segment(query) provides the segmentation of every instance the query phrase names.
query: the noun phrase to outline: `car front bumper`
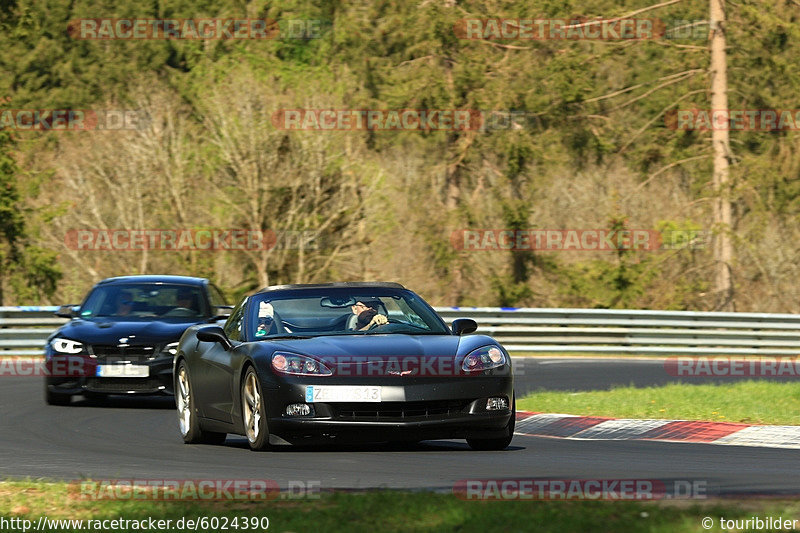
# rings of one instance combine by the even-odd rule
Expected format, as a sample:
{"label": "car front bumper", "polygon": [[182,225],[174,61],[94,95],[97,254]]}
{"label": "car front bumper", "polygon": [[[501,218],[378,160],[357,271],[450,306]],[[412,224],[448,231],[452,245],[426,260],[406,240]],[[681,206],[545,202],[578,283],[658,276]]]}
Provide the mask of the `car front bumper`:
{"label": "car front bumper", "polygon": [[48,390],[55,393],[76,395],[86,393],[129,395],[154,395],[159,394],[170,395],[174,394],[172,374],[172,358],[161,358],[134,363],[149,367],[148,377],[98,377],[96,371],[98,365],[97,361],[86,356],[61,356],[48,354],[45,361],[45,384]]}
{"label": "car front bumper", "polygon": [[[507,434],[507,427],[513,415],[513,380],[510,376],[439,379],[413,378],[381,378],[370,381],[369,385],[381,386],[383,398],[387,401],[352,403],[339,402],[323,403],[308,403],[315,409],[312,416],[289,416],[285,414],[286,405],[305,402],[306,385],[333,384],[365,385],[364,381],[327,383],[318,379],[311,383],[300,378],[290,378],[272,390],[265,390],[269,430],[272,444],[349,441],[422,440],[456,438],[499,438]],[[487,410],[487,400],[491,397],[507,398],[509,408],[502,410]]]}

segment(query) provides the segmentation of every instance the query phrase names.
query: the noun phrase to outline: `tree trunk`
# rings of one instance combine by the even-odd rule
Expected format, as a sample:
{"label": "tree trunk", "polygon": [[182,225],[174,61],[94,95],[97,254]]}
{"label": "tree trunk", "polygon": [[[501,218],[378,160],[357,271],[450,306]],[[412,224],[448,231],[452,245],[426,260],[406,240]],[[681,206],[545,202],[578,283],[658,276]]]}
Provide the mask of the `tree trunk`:
{"label": "tree trunk", "polygon": [[[716,309],[726,311],[735,311],[734,296],[731,272],[732,268],[733,250],[731,239],[732,221],[731,193],[729,178],[730,150],[728,128],[723,124],[721,128],[714,122],[712,126],[713,161],[714,217],[715,236],[713,249],[716,275],[715,283]],[[727,116],[728,105],[727,88],[726,44],[725,31],[726,22],[724,0],[710,0],[711,80],[711,113],[721,111]]]}
{"label": "tree trunk", "polygon": [[[449,159],[454,156],[457,145],[457,136],[454,132],[447,136],[444,153],[446,158],[445,173],[445,206],[449,223],[461,223],[462,217],[458,215],[461,204],[461,169],[459,165],[449,165]],[[463,288],[464,284],[463,267],[464,263],[461,255],[457,253],[450,265],[451,277],[448,284],[449,288],[448,295],[448,305],[457,306],[461,305],[463,300]]]}

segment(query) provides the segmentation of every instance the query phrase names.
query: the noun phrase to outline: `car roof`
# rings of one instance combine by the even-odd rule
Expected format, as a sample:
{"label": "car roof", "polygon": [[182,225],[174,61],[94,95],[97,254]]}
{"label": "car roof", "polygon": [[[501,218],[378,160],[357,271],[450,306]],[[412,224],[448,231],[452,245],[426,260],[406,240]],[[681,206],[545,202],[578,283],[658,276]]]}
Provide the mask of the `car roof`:
{"label": "car roof", "polygon": [[306,284],[291,284],[270,286],[261,290],[256,294],[280,290],[311,290],[341,288],[355,289],[368,288],[384,288],[399,289],[406,290],[402,284],[394,282],[334,282],[332,283]]}
{"label": "car roof", "polygon": [[105,285],[123,283],[171,283],[202,286],[207,283],[208,279],[195,277],[170,275],[133,275],[131,276],[123,276],[108,278],[97,283],[97,285]]}

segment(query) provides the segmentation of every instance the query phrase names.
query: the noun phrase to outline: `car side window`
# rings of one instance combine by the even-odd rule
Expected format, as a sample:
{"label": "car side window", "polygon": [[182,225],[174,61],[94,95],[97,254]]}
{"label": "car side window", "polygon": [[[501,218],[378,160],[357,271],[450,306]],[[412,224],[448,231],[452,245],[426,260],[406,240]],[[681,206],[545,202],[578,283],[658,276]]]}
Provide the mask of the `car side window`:
{"label": "car side window", "polygon": [[234,309],[225,324],[224,330],[229,339],[238,341],[242,340],[243,334],[243,326],[247,300],[246,296]]}

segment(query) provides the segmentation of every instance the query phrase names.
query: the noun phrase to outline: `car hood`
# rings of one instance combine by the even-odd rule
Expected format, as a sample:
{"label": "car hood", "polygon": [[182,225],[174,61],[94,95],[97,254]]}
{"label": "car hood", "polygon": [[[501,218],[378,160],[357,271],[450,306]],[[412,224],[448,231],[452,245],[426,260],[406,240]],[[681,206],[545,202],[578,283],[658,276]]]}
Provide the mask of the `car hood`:
{"label": "car hood", "polygon": [[[349,335],[316,337],[309,339],[276,340],[269,343],[277,350],[282,349],[296,353],[329,358],[343,358],[350,357],[367,358],[371,360],[379,360],[402,357],[443,357],[452,358],[459,352],[460,340],[470,338],[447,335],[432,335],[374,334],[372,335]],[[490,340],[486,344],[492,343],[491,339],[483,337]],[[473,344],[472,338],[468,344]]]}
{"label": "car hood", "polygon": [[270,341],[268,346],[262,346],[270,352],[282,351],[308,355],[317,358],[337,375],[346,376],[384,376],[447,377],[466,375],[461,369],[461,360],[466,354],[479,347],[498,343],[489,337],[482,335],[460,337],[449,335],[430,335],[374,334],[366,335],[329,336],[306,339]]}
{"label": "car hood", "polygon": [[[199,322],[195,320],[190,321],[173,319],[163,320],[122,320],[101,318],[93,319],[76,319],[66,324],[53,335],[68,338],[90,344],[102,344],[115,345],[125,341],[131,344],[152,344],[177,341],[187,328]],[[127,341],[119,340],[128,337]]]}

